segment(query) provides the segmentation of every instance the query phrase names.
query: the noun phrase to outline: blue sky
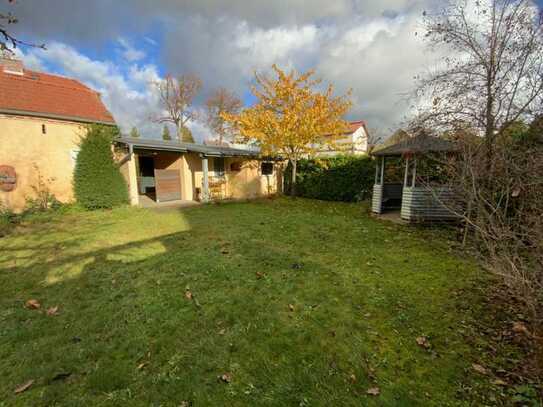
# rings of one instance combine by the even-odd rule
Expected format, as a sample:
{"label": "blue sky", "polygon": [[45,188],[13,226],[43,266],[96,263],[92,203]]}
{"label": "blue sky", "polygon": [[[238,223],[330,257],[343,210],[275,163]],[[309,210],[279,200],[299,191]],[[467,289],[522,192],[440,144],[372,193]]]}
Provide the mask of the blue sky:
{"label": "blue sky", "polygon": [[[322,79],[333,84],[340,94],[352,88],[354,105],[348,119],[366,119],[369,127],[385,137],[400,126],[409,110],[402,96],[412,88],[414,76],[428,69],[435,57],[426,52],[420,36],[422,11],[441,6],[437,0],[252,0],[132,0],[128,1],[100,0],[20,0],[13,6],[2,0],[0,10],[9,7],[19,19],[17,34],[25,39],[47,44],[47,51],[23,48],[21,54],[27,67],[77,78],[101,92],[104,101],[125,132],[135,125],[148,137],[159,137],[160,127],[150,119],[159,114],[160,108],[153,83],[168,74],[196,73],[205,84],[196,104],[196,109],[203,113],[203,102],[213,89],[222,86],[234,91],[248,103],[253,102],[249,92],[254,70],[265,71],[275,62],[282,67],[303,70],[314,68]],[[199,141],[212,136],[200,121],[190,124]]]}

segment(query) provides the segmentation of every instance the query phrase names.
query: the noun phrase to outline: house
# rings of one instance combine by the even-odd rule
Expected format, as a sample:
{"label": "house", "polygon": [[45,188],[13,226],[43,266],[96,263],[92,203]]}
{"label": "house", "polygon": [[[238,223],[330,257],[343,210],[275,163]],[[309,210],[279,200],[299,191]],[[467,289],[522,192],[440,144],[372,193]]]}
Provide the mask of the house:
{"label": "house", "polygon": [[[341,154],[352,154],[356,155],[367,154],[370,146],[369,141],[369,134],[366,123],[363,119],[358,121],[353,121],[349,122],[349,128],[346,132],[339,136],[337,136],[332,146],[316,146],[317,156],[331,156]],[[324,137],[330,137],[332,136],[326,135]]]}
{"label": "house", "polygon": [[25,69],[21,61],[0,56],[0,205],[18,211],[23,210],[27,198],[35,197],[38,192],[50,191],[59,201],[66,202],[73,200],[72,179],[79,139],[84,134],[86,125],[93,123],[115,126],[115,120],[101,101],[99,93],[73,79]]}
{"label": "house", "polygon": [[150,139],[122,137],[116,141],[116,152],[122,173],[127,181],[131,204],[149,206],[171,202],[188,202],[230,199],[245,199],[271,195],[279,192],[282,179],[279,165],[271,160],[260,157],[259,150],[230,147],[224,144],[209,145]]}

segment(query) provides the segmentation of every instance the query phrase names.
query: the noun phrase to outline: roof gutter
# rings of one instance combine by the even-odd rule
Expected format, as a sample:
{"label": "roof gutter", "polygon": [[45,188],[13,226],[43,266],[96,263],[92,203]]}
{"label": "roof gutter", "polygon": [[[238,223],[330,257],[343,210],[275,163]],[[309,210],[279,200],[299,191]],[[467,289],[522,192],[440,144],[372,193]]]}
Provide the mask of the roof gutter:
{"label": "roof gutter", "polygon": [[8,109],[0,109],[0,114],[32,117],[41,118],[52,119],[75,122],[90,124],[99,124],[111,126],[116,126],[116,122],[111,122],[95,120],[90,119],[81,117],[60,115],[27,111],[22,110]]}

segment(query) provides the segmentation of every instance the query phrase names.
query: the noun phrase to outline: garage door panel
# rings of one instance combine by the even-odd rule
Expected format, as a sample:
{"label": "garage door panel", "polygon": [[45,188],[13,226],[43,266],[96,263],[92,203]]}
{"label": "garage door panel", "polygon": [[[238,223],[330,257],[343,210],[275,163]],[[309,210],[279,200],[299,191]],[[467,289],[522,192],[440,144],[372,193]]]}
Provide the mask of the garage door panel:
{"label": "garage door panel", "polygon": [[163,202],[177,200],[181,200],[181,187],[180,174],[179,170],[163,170],[155,169],[155,179],[156,197],[158,202]]}

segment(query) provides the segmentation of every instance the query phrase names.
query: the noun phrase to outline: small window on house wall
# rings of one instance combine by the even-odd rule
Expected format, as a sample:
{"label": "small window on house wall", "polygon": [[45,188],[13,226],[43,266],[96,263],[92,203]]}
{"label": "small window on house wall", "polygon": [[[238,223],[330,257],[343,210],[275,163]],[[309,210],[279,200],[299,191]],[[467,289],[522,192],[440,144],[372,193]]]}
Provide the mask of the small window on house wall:
{"label": "small window on house wall", "polygon": [[238,172],[241,171],[241,162],[232,162],[230,166],[230,170],[234,172]]}
{"label": "small window on house wall", "polygon": [[261,165],[261,171],[262,175],[272,175],[273,173],[273,163],[271,162],[262,162]]}
{"label": "small window on house wall", "polygon": [[42,134],[44,134],[44,136],[47,132],[46,125],[44,124],[42,124]]}

